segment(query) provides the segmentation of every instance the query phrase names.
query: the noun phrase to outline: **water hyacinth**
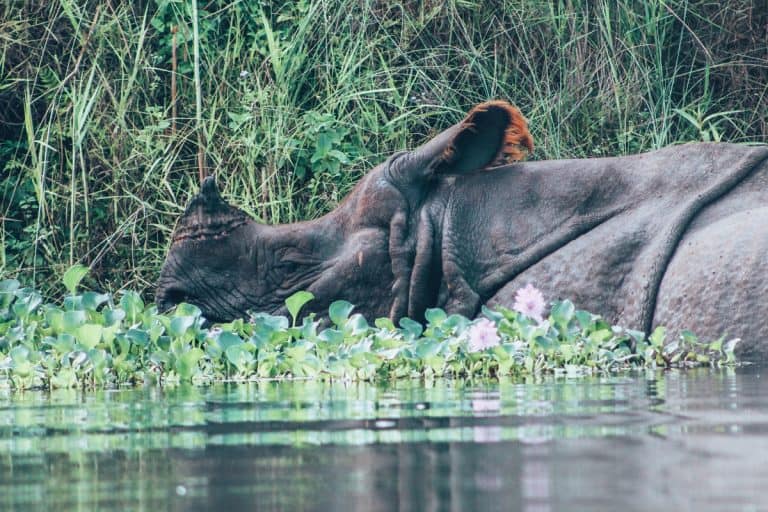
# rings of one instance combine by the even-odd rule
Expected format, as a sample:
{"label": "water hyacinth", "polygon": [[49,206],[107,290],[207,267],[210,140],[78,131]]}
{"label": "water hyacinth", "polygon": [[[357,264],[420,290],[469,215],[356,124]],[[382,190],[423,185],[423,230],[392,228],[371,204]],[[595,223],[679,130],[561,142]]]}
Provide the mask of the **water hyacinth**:
{"label": "water hyacinth", "polygon": [[500,340],[496,325],[491,321],[485,318],[481,318],[471,325],[468,330],[468,350],[471,352],[477,352],[500,345],[499,344]]}
{"label": "water hyacinth", "polygon": [[534,319],[539,323],[543,321],[543,313],[546,306],[542,292],[529,283],[524,287],[517,290],[515,297],[515,302],[512,309],[522,314]]}
{"label": "water hyacinth", "polygon": [[[224,324],[208,326],[198,307],[183,303],[168,313],[159,313],[155,305],[145,304],[138,292],[126,291],[119,297],[90,291],[79,294],[79,282],[86,273],[78,269],[66,272],[63,279],[69,293],[60,303],[46,303],[40,293],[13,280],[0,281],[0,389],[61,388],[112,388],[123,385],[153,383],[163,385],[284,378],[363,380],[424,377],[480,378],[568,371],[569,376],[642,367],[648,368],[732,363],[736,340],[719,339],[705,344],[687,330],[667,343],[664,327],[657,327],[651,335],[610,325],[598,315],[577,310],[569,300],[553,303],[549,321],[533,325],[516,310],[483,308],[484,318],[473,320],[434,307],[425,312],[425,325],[406,318],[399,320],[399,327],[387,318],[376,319],[373,326],[346,301],[336,301],[328,307],[329,326],[313,316],[301,316],[302,307],[314,298],[310,292],[299,292],[284,300],[290,317],[259,313]],[[541,317],[544,299],[532,286],[521,289],[526,314]]]}

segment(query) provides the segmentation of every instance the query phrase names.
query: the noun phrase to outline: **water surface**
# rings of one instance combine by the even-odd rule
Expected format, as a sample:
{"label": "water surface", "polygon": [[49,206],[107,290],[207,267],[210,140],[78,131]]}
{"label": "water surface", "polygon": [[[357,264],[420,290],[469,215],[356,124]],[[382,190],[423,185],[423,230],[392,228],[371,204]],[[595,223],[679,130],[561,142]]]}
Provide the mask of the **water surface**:
{"label": "water surface", "polygon": [[299,382],[268,382],[208,387],[149,388],[106,391],[7,392],[0,396],[0,510],[415,510],[519,510],[523,511],[708,510],[749,511],[768,510],[768,392],[761,368],[655,372],[602,377],[485,381],[398,381],[387,384]]}

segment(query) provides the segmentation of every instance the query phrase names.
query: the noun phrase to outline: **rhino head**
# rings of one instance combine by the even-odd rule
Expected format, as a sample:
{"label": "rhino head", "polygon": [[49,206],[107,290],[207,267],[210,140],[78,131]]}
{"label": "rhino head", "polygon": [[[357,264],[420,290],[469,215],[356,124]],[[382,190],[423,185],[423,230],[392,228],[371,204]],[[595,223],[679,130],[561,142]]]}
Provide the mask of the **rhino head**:
{"label": "rhino head", "polygon": [[[258,223],[242,211],[226,203],[220,195],[213,177],[205,178],[199,194],[192,199],[174,232],[170,249],[162,269],[156,296],[159,309],[166,310],[181,302],[190,302],[200,307],[205,317],[213,321],[225,321],[244,316],[248,310],[285,314],[284,300],[296,291],[307,290],[316,296],[307,309],[322,315],[333,300],[346,299],[368,318],[387,316],[394,320],[406,315],[420,317],[435,293],[431,290],[439,285],[439,264],[430,251],[419,251],[419,246],[431,246],[436,238],[434,227],[424,228],[420,220],[431,209],[439,209],[446,199],[446,185],[452,176],[520,159],[534,147],[524,118],[516,108],[504,102],[495,101],[478,105],[459,123],[449,128],[415,150],[397,153],[369,172],[335,210],[317,220],[271,226]],[[427,290],[425,296],[413,287]]]}

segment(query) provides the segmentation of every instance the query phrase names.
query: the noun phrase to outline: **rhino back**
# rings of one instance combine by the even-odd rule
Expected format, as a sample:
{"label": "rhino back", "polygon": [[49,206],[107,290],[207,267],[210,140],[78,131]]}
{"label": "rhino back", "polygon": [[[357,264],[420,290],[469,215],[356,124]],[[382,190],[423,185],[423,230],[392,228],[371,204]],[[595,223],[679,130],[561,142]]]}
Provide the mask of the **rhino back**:
{"label": "rhino back", "polygon": [[567,160],[518,164],[457,180],[444,220],[442,265],[445,292],[441,300],[446,307],[475,315],[482,303],[512,305],[514,291],[530,282],[542,289],[548,298],[573,297],[579,306],[603,312],[610,319],[638,329],[651,326],[656,296],[664,271],[684,233],[701,212],[738,187],[766,157],[766,149],[724,144],[691,144],[628,157],[585,160]]}
{"label": "rhino back", "polygon": [[668,329],[669,338],[674,339],[684,329],[690,329],[698,334],[711,337],[724,336],[742,338],[736,350],[742,357],[765,360],[768,356],[768,347],[763,339],[768,331],[768,226],[768,163],[763,163],[731,192],[702,211],[687,230],[666,270],[660,287],[654,315],[654,325],[665,325]]}
{"label": "rhino back", "polygon": [[763,359],[768,355],[768,347],[764,340],[768,327],[768,228],[768,207],[743,210],[720,219],[685,236],[666,270],[659,292],[654,315],[654,324],[665,325],[672,340],[685,328],[711,339],[723,335],[729,338],[738,337],[743,340],[737,347],[739,354],[748,358]]}

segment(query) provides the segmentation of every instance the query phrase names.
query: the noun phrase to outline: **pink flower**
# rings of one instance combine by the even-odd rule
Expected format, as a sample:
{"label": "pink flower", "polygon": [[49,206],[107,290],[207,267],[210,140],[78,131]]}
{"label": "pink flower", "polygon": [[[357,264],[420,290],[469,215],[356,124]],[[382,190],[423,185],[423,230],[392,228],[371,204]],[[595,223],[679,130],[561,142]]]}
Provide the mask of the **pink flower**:
{"label": "pink flower", "polygon": [[500,341],[496,326],[493,322],[485,318],[482,318],[470,326],[468,330],[469,341],[468,348],[470,352],[478,352],[498,345]]}
{"label": "pink flower", "polygon": [[542,322],[545,304],[542,292],[529,283],[523,288],[518,289],[515,296],[515,302],[513,306],[514,310],[519,312],[524,315],[534,319],[538,322]]}

